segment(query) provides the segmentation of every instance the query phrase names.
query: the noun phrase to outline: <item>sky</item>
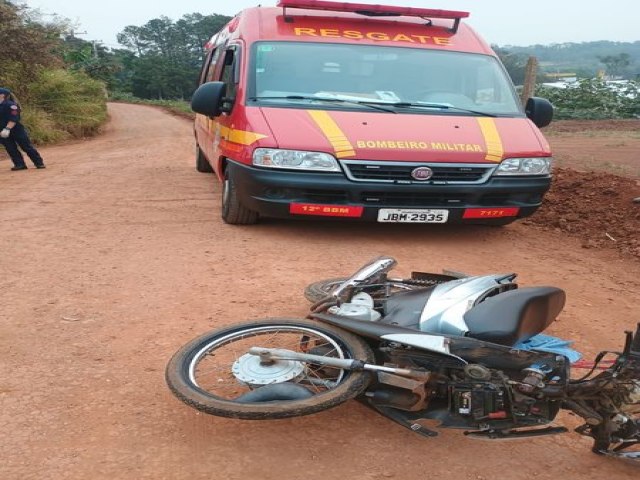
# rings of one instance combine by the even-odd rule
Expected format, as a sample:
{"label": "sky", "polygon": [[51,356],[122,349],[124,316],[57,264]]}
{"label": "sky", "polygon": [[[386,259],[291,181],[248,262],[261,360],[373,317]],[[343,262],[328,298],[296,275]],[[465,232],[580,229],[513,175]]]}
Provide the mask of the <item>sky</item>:
{"label": "sky", "polygon": [[[522,0],[352,0],[358,3],[398,5],[416,7],[470,11],[472,16],[467,20],[490,44],[528,46],[526,45],[604,40],[633,42],[640,40],[640,0],[533,0],[528,3]],[[265,6],[274,6],[278,0],[111,0],[104,1],[87,0],[17,0],[39,10],[46,16],[56,14],[71,20],[77,25],[77,32],[87,32],[81,38],[100,41],[107,47],[118,48],[116,36],[127,25],[141,25],[154,18],[164,15],[175,20],[188,13],[235,15],[241,9],[261,4]]]}

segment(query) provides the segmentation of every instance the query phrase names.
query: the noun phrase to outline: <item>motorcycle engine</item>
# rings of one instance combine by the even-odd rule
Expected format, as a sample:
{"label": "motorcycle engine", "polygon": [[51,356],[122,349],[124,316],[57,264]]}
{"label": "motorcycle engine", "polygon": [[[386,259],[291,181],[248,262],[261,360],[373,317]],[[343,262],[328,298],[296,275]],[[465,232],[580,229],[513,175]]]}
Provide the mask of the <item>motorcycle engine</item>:
{"label": "motorcycle engine", "polygon": [[627,404],[622,410],[628,413],[640,413],[640,381],[635,380],[632,381],[627,395],[626,404]]}

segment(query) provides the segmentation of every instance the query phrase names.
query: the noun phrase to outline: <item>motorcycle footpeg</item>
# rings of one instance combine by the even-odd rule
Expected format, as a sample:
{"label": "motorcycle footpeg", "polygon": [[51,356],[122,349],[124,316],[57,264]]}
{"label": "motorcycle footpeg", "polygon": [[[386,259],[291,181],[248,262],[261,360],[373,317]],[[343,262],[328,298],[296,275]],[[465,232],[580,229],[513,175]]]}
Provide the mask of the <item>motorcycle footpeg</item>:
{"label": "motorcycle footpeg", "polygon": [[471,438],[490,440],[510,440],[559,434],[568,432],[568,429],[564,427],[549,427],[545,428],[539,429],[515,430],[492,430],[470,431],[465,431],[463,434]]}
{"label": "motorcycle footpeg", "polygon": [[369,403],[368,405],[382,415],[388,418],[398,424],[422,436],[430,438],[433,437],[438,436],[438,433],[423,426],[416,422],[421,418],[421,417],[397,410],[392,408],[379,406]]}

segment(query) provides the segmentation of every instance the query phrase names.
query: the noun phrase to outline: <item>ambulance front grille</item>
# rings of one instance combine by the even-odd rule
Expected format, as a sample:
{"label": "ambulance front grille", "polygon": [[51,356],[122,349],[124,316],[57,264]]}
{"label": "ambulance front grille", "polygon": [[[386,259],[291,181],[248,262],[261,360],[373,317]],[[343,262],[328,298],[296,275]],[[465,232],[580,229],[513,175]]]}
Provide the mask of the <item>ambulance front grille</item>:
{"label": "ambulance front grille", "polygon": [[[505,194],[480,195],[476,194],[443,193],[439,193],[393,192],[369,191],[360,193],[359,202],[365,205],[379,205],[387,207],[453,207],[484,206],[507,206],[520,205],[519,201],[525,201],[525,199],[517,195]],[[530,200],[529,195],[526,200]]]}
{"label": "ambulance front grille", "polygon": [[[417,184],[445,183],[468,184],[482,183],[487,180],[495,168],[495,164],[490,165],[474,164],[439,164],[427,163],[346,161],[342,160],[348,178],[354,181],[365,182],[404,183],[409,182]],[[427,180],[415,180],[411,174],[417,167],[429,167],[433,172],[433,176]]]}
{"label": "ambulance front grille", "polygon": [[407,206],[432,207],[442,207],[447,206],[452,207],[461,206],[465,206],[470,203],[471,198],[469,196],[457,194],[438,194],[414,193],[410,192],[406,193],[402,192],[362,192],[360,199],[361,203],[368,205],[376,205],[406,207]]}

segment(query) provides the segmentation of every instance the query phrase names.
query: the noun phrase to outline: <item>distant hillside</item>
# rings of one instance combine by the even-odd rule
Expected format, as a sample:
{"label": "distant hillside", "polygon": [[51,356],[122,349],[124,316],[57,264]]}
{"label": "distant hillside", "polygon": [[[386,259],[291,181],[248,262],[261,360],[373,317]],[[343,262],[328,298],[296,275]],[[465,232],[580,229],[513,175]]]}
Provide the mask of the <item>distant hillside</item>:
{"label": "distant hillside", "polygon": [[[600,70],[608,70],[607,73],[620,75],[626,78],[636,78],[640,73],[640,41],[628,42],[594,41],[596,42],[570,43],[525,46],[500,46],[499,48],[519,57],[536,56],[540,62],[543,70],[548,73],[565,72],[577,73],[580,77],[592,77]],[[609,56],[609,64],[603,63],[599,59],[605,59]],[[615,64],[615,59],[619,59],[622,54],[622,63]],[[628,65],[624,65],[624,59],[628,59]]]}

